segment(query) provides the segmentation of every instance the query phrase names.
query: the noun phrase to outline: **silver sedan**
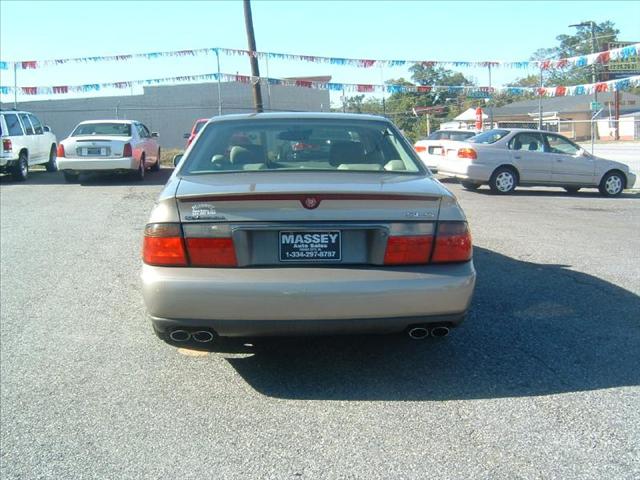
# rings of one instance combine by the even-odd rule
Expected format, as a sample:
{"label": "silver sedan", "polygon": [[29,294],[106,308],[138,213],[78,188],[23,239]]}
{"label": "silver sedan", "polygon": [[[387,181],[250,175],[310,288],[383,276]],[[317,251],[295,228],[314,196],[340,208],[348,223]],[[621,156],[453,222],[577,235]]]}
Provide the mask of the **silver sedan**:
{"label": "silver sedan", "polygon": [[588,153],[579,146],[563,136],[552,132],[524,129],[494,129],[471,138],[465,142],[449,142],[439,165],[439,174],[462,179],[463,186],[473,191],[483,184],[488,184],[492,191],[499,194],[507,194],[513,192],[518,185],[529,186],[559,186],[571,193],[577,192],[580,188],[595,187],[605,196],[619,196],[625,188],[635,185],[636,177],[625,164],[597,157]]}
{"label": "silver sedan", "polygon": [[[144,233],[142,278],[144,299],[157,335],[175,345],[207,343],[219,336],[252,336],[407,331],[415,338],[446,335],[450,328],[460,324],[469,306],[475,282],[470,231],[463,213],[454,196],[426,170],[408,142],[387,119],[371,116],[335,114],[291,114],[224,115],[210,120],[180,162],[153,209]],[[294,157],[286,150],[319,137],[326,139],[327,148],[315,149],[303,158]]]}

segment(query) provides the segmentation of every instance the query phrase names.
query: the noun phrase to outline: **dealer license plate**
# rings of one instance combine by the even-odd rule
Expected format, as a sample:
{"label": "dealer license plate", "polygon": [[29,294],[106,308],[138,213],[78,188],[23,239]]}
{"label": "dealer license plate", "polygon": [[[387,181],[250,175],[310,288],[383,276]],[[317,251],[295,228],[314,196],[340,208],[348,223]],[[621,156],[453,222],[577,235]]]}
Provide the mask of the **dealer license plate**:
{"label": "dealer license plate", "polygon": [[310,262],[327,261],[341,261],[341,231],[281,231],[279,234],[279,251],[280,261]]}

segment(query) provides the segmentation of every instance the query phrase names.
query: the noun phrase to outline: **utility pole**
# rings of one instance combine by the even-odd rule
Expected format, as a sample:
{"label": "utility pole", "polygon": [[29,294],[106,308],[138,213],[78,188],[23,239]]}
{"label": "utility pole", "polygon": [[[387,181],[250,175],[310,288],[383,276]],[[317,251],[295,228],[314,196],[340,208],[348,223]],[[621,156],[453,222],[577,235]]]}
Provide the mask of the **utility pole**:
{"label": "utility pole", "polygon": [[490,129],[493,129],[493,108],[491,100],[492,100],[492,83],[491,68],[491,64],[488,64],[488,69],[489,91],[489,115]]}
{"label": "utility pole", "polygon": [[[591,43],[591,50],[590,48],[592,54],[596,53],[597,49],[596,37],[595,33],[596,23],[590,20],[591,21],[586,21],[576,24],[569,25],[569,27],[590,27]],[[597,93],[597,89],[595,86],[597,79],[596,62],[593,62],[591,66],[592,80],[592,84],[594,84],[594,94],[593,99],[595,103],[597,103],[598,97]],[[593,118],[591,120],[591,139],[593,143],[595,132]]]}
{"label": "utility pole", "polygon": [[254,104],[254,108],[257,113],[263,112],[263,105],[260,84],[260,78],[258,62],[256,54],[256,45],[253,26],[250,0],[243,0],[245,23],[248,41],[248,46],[250,53],[250,57],[251,73],[252,77],[258,79],[254,84],[252,81]]}
{"label": "utility pole", "polygon": [[[538,124],[538,130],[543,130],[543,113],[542,100],[541,89],[538,93],[538,111],[539,115]],[[540,71],[540,89],[544,88],[543,87],[543,70],[541,66]]]}

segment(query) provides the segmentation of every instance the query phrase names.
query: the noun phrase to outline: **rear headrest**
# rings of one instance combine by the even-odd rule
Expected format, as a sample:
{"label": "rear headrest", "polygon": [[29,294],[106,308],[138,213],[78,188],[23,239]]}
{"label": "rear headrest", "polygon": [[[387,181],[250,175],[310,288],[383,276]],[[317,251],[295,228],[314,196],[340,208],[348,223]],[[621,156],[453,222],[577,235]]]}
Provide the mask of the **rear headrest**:
{"label": "rear headrest", "polygon": [[521,150],[522,148],[522,143],[520,141],[516,140],[513,146],[514,150]]}
{"label": "rear headrest", "polygon": [[533,141],[529,143],[528,150],[531,151],[537,151],[538,149],[538,143],[534,141]]}
{"label": "rear headrest", "polygon": [[239,146],[236,145],[231,148],[230,153],[230,163],[233,165],[243,165],[251,163],[260,163],[264,161],[264,158],[261,158],[260,151],[261,150],[260,146],[255,145],[251,145]]}
{"label": "rear headrest", "polygon": [[329,154],[329,163],[333,166],[337,166],[341,164],[348,164],[365,163],[365,153],[362,144],[358,142],[346,141],[336,141],[331,143]]}

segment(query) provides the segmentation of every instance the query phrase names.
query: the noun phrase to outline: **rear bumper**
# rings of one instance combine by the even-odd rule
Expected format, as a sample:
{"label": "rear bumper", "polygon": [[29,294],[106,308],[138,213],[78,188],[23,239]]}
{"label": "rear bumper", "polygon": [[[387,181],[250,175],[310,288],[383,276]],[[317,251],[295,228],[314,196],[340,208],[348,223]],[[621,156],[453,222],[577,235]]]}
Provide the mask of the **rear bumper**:
{"label": "rear bumper", "polygon": [[475,164],[467,160],[461,159],[448,159],[440,162],[438,173],[447,176],[463,179],[473,180],[479,182],[488,182],[492,173],[491,167]]}
{"label": "rear bumper", "polygon": [[163,331],[167,328],[188,327],[209,328],[224,336],[349,333],[354,332],[388,332],[401,331],[409,325],[419,323],[444,323],[454,326],[462,321],[470,303],[475,283],[475,270],[472,261],[460,264],[417,266],[398,268],[363,267],[345,268],[254,268],[219,269],[157,267],[144,265],[142,271],[143,296],[149,313],[157,329]]}
{"label": "rear bumper", "polygon": [[10,153],[6,153],[8,154],[0,154],[0,167],[8,167],[14,164],[18,161],[18,157],[17,155],[13,155]]}
{"label": "rear bumper", "polygon": [[85,171],[116,170],[136,170],[139,165],[138,161],[133,157],[113,158],[98,158],[92,159],[78,158],[58,157],[57,160],[58,170]]}

